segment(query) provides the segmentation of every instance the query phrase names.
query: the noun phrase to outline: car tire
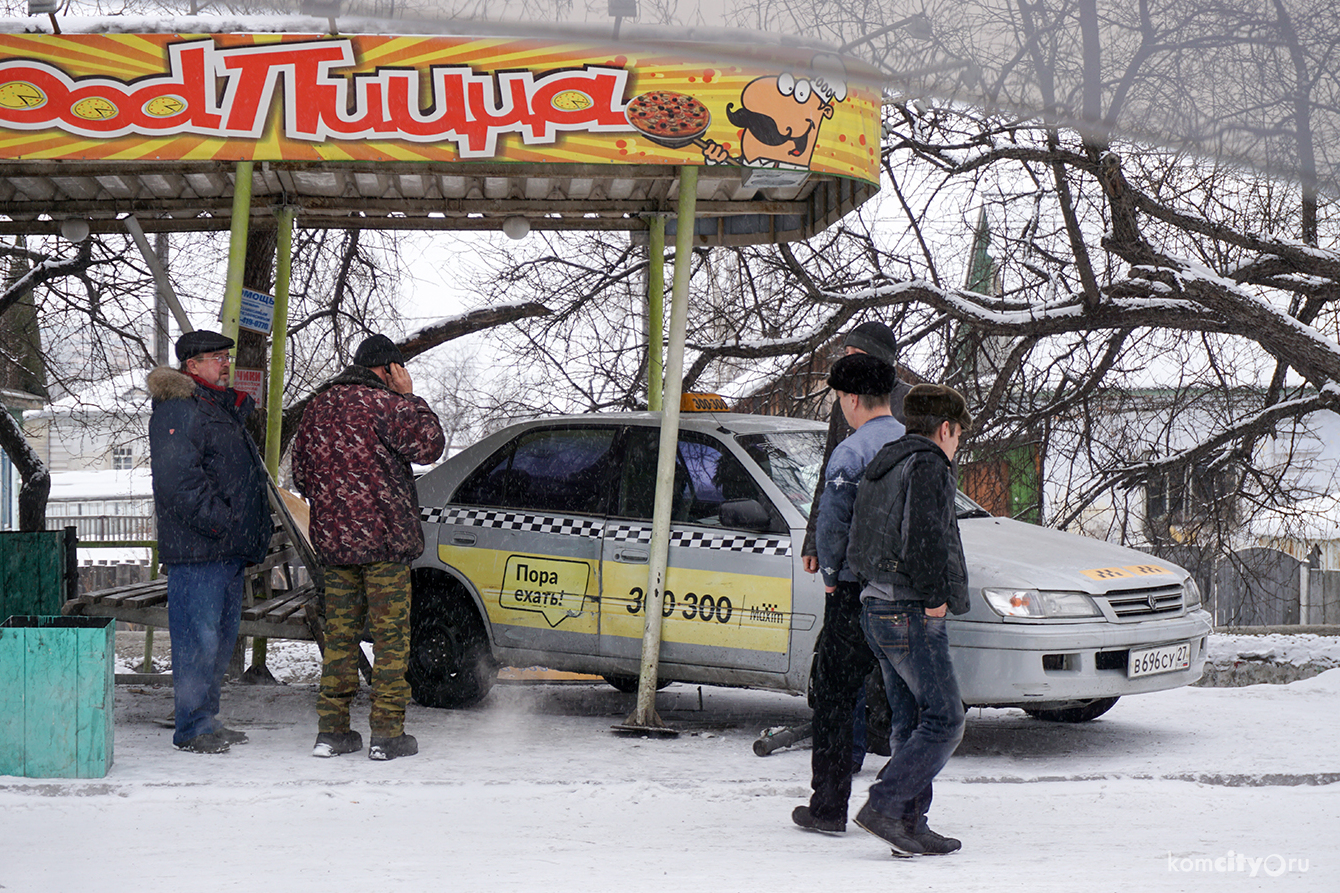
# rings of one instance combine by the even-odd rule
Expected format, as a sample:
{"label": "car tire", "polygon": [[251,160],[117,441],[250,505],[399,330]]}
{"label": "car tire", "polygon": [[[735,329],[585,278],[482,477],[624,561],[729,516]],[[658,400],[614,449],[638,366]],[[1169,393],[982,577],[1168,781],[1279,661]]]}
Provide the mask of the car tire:
{"label": "car tire", "polygon": [[455,587],[445,592],[439,589],[418,586],[416,581],[415,604],[412,612],[409,657],[405,674],[415,701],[425,706],[439,708],[464,708],[476,704],[487,695],[496,679],[497,667],[490,651],[484,626],[467,595]]}
{"label": "car tire", "polygon": [[[639,685],[639,676],[609,674],[602,677],[608,684],[621,692],[628,693],[636,693]],[[657,679],[656,690],[664,689],[674,681],[669,679]]]}
{"label": "car tire", "polygon": [[1023,708],[1028,715],[1037,719],[1050,722],[1075,723],[1085,722],[1097,718],[1110,710],[1119,701],[1118,697],[1092,699],[1078,706],[1056,709],[1037,709]]}

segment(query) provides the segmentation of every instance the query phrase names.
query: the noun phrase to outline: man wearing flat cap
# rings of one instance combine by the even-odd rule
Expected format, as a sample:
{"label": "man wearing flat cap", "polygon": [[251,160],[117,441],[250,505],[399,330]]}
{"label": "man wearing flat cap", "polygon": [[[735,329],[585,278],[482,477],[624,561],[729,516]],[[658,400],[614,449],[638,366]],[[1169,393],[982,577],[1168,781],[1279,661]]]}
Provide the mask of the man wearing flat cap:
{"label": "man wearing flat cap", "polygon": [[310,500],[312,545],[323,564],[327,629],[318,706],[318,734],[312,755],[328,758],[362,750],[362,735],[351,727],[350,706],[359,687],[358,650],[365,623],[373,639],[369,759],[386,760],[418,753],[417,739],[404,732],[404,715],[410,692],[405,678],[410,600],[409,565],[425,548],[411,463],[428,464],[440,458],[446,442],[439,420],[423,398],[416,396],[400,350],[386,335],[373,334],[360,343],[349,367],[319,387],[304,411],[292,447],[292,470],[296,487]]}
{"label": "man wearing flat cap", "polygon": [[166,566],[174,693],[174,745],[183,751],[219,754],[248,739],[244,733],[226,728],[218,720],[221,684],[237,638],[243,594],[243,570],[265,558],[271,533],[265,474],[258,452],[243,423],[256,407],[250,396],[227,387],[232,339],[214,331],[198,330],[181,335],[175,347],[179,368],[160,367],[149,373],[147,384],[153,404],[149,435],[160,561]]}
{"label": "man wearing flat cap", "polygon": [[824,619],[816,646],[813,681],[812,760],[812,794],[809,804],[793,809],[793,822],[808,831],[845,832],[853,766],[852,761],[853,712],[859,693],[876,662],[860,628],[860,583],[845,561],[857,487],[867,463],[883,446],[902,437],[905,428],[892,414],[888,396],[893,389],[894,370],[887,362],[863,353],[852,353],[834,363],[828,379],[840,409],[853,432],[835,447],[824,471],[824,483],[818,503],[816,537],[818,563],[826,591]]}
{"label": "man wearing flat cap", "polygon": [[893,718],[893,753],[854,819],[858,825],[888,844],[896,855],[947,854],[959,850],[961,841],[932,832],[927,823],[934,779],[959,744],[964,730],[964,709],[949,652],[945,613],[963,614],[968,610],[968,578],[955,507],[956,481],[952,463],[962,436],[973,424],[964,399],[954,388],[920,383],[909,391],[904,404],[907,434],[879,451],[865,469],[853,510],[852,532],[847,551],[848,564],[863,581],[861,626],[880,665]]}

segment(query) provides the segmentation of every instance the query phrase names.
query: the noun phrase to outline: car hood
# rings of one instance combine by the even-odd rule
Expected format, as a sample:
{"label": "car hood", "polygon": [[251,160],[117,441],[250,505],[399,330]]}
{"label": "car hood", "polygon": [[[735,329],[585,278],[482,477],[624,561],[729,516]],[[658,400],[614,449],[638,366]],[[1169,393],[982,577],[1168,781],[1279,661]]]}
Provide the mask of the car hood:
{"label": "car hood", "polygon": [[1139,589],[1179,584],[1190,574],[1178,565],[1139,551],[1100,540],[1004,518],[963,518],[959,523],[968,565],[970,583],[973,587],[992,586],[1029,588],[1102,594],[1116,590]]}

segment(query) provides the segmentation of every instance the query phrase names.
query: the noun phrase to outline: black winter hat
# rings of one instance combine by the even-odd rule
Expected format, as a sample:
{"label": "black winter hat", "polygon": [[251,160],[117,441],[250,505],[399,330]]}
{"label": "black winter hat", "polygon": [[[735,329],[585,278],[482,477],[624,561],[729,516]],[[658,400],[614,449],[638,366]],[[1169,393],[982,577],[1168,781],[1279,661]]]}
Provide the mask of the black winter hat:
{"label": "black winter hat", "polygon": [[911,388],[904,399],[904,415],[909,417],[917,416],[946,419],[957,422],[965,432],[971,429],[973,420],[967,409],[966,401],[959,392],[948,386],[933,384],[918,384]]}
{"label": "black winter hat", "polygon": [[835,390],[850,394],[881,396],[888,396],[895,385],[895,376],[892,366],[870,354],[852,354],[840,358],[833,364],[828,377],[828,385]]}
{"label": "black winter hat", "polygon": [[875,321],[869,321],[859,325],[849,333],[844,341],[844,346],[860,350],[883,361],[891,366],[897,367],[897,344],[892,330],[885,324]]}
{"label": "black winter hat", "polygon": [[371,368],[386,366],[393,364],[404,365],[404,359],[400,350],[389,338],[381,334],[374,334],[365,339],[356,350],[353,360],[355,365]]}
{"label": "black winter hat", "polygon": [[184,334],[178,339],[175,345],[175,352],[179,362],[183,362],[198,355],[224,349],[231,349],[235,344],[234,340],[217,332],[206,330],[196,330]]}

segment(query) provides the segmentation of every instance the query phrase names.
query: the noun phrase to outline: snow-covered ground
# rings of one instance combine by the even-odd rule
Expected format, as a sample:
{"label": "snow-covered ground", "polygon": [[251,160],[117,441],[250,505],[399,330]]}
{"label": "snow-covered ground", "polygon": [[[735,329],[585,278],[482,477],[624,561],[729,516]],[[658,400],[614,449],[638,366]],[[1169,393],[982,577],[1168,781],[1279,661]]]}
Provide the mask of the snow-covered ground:
{"label": "snow-covered ground", "polygon": [[[1340,668],[1289,685],[1183,689],[1128,698],[1100,719],[1076,727],[1038,722],[1015,710],[972,710],[964,741],[938,782],[932,825],[965,841],[958,855],[896,861],[877,840],[854,827],[840,837],[805,833],[792,826],[788,813],[808,796],[809,750],[800,747],[757,758],[750,745],[761,730],[807,719],[803,698],[759,692],[673,684],[658,696],[658,712],[682,734],[672,739],[621,737],[610,730],[631,711],[633,699],[600,684],[499,685],[481,707],[460,712],[411,707],[407,724],[423,748],[416,757],[375,764],[359,754],[323,761],[308,756],[315,733],[314,683],[226,687],[223,715],[252,739],[223,756],[177,753],[170,746],[171,692],[166,688],[118,685],[114,766],[107,778],[83,781],[0,778],[0,891],[430,891],[767,891],[771,890],[1130,891],[1340,891]],[[271,667],[280,678],[301,679],[308,660],[297,645],[271,651]],[[869,768],[856,778],[853,813],[873,775]],[[366,695],[355,706],[356,726],[366,733]]]}

